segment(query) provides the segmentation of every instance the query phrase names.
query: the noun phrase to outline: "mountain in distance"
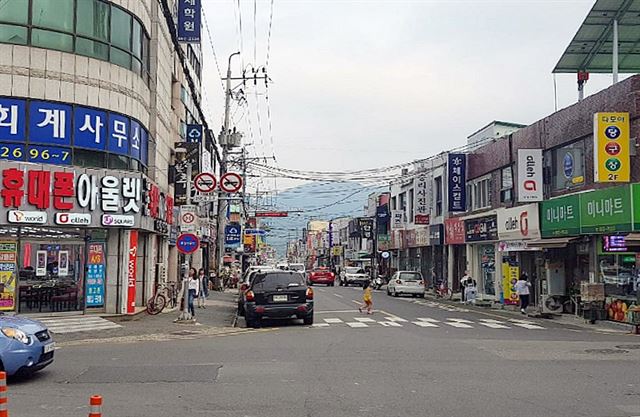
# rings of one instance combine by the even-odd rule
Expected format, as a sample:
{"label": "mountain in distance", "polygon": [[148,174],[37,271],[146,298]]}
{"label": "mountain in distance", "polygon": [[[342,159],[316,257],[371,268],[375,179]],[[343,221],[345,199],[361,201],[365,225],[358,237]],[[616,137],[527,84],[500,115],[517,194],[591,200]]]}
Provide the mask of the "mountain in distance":
{"label": "mountain in distance", "polygon": [[285,258],[288,241],[302,238],[302,231],[310,220],[323,220],[328,221],[335,218],[346,217],[356,217],[364,215],[364,208],[370,193],[382,190],[380,186],[365,186],[356,182],[324,182],[303,184],[286,190],[279,193],[275,202],[277,211],[289,211],[289,216],[285,218],[262,218],[262,224],[270,228],[266,242],[276,249],[279,258]]}

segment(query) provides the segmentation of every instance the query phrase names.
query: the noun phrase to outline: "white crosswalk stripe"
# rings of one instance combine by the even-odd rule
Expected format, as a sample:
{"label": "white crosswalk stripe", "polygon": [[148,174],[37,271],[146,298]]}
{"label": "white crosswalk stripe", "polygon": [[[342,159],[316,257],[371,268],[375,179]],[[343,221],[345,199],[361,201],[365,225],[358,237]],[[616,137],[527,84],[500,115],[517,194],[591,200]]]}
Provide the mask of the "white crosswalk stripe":
{"label": "white crosswalk stripe", "polygon": [[359,322],[366,323],[374,323],[377,321],[373,319],[372,318],[364,317],[356,317],[355,320]]}
{"label": "white crosswalk stripe", "polygon": [[446,321],[448,322],[444,322],[444,323],[453,327],[460,328],[473,328],[473,326],[471,326],[468,324],[462,322],[452,321]]}
{"label": "white crosswalk stripe", "polygon": [[495,329],[508,329],[511,328],[505,325],[504,326],[504,322],[500,322],[496,320],[490,319],[482,319],[477,323],[483,326]]}
{"label": "white crosswalk stripe", "polygon": [[346,322],[346,323],[349,327],[356,328],[365,328],[369,327],[368,324],[361,322]]}
{"label": "white crosswalk stripe", "polygon": [[425,321],[413,321],[412,323],[420,327],[426,328],[427,327],[433,327],[437,328],[440,327],[436,324],[431,322]]}
{"label": "white crosswalk stripe", "polygon": [[122,326],[98,316],[79,316],[77,317],[54,317],[38,318],[37,320],[43,323],[52,333],[57,334],[81,332],[88,331],[105,330],[121,328]]}
{"label": "white crosswalk stripe", "polygon": [[429,318],[417,318],[416,320],[423,322],[439,323],[440,321],[435,319]]}
{"label": "white crosswalk stripe", "polygon": [[329,324],[334,324],[343,323],[343,320],[339,318],[326,318],[322,320]]}
{"label": "white crosswalk stripe", "polygon": [[385,317],[385,320],[395,322],[408,322],[408,320],[399,317],[393,316],[391,317]]}
{"label": "white crosswalk stripe", "polygon": [[450,321],[462,323],[472,323],[474,322],[469,320],[457,318],[447,318],[448,321]]}
{"label": "white crosswalk stripe", "polygon": [[530,322],[529,323],[523,322],[512,322],[511,325],[516,326],[530,330],[538,330],[545,329],[544,327],[534,324]]}
{"label": "white crosswalk stripe", "polygon": [[313,327],[330,327],[330,324],[328,323],[316,323],[311,326]]}
{"label": "white crosswalk stripe", "polygon": [[385,327],[403,327],[403,325],[397,322],[391,321],[381,321],[377,322],[381,325],[382,325]]}

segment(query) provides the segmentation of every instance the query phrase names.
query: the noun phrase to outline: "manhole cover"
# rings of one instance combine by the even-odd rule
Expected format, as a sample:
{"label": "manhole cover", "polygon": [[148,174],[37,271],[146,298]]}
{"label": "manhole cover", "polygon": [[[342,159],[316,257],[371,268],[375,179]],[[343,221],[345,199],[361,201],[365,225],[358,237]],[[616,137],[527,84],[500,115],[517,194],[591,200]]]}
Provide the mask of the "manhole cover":
{"label": "manhole cover", "polygon": [[180,330],[170,333],[173,335],[185,336],[192,335],[197,335],[201,333],[197,331],[184,330]]}
{"label": "manhole cover", "polygon": [[614,346],[618,349],[637,350],[639,350],[640,348],[640,344],[635,344],[637,345],[620,345]]}
{"label": "manhole cover", "polygon": [[587,353],[596,354],[598,354],[611,355],[628,353],[628,351],[619,349],[589,349],[584,351]]}

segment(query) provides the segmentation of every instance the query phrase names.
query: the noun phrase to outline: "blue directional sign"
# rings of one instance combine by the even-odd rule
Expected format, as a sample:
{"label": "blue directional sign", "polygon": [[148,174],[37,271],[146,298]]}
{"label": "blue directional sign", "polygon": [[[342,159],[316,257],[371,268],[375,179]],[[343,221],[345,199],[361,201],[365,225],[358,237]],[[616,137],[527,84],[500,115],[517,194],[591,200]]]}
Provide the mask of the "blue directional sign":
{"label": "blue directional sign", "polygon": [[185,233],[180,235],[179,235],[176,241],[176,247],[181,253],[186,254],[190,254],[194,252],[198,249],[200,244],[199,239],[195,234],[189,233]]}
{"label": "blue directional sign", "polygon": [[188,124],[186,128],[186,141],[189,142],[201,142],[203,131],[203,126],[199,124]]}
{"label": "blue directional sign", "polygon": [[256,229],[245,229],[245,232],[243,232],[247,235],[258,235],[263,236],[267,234],[267,232],[266,230]]}
{"label": "blue directional sign", "polygon": [[241,241],[241,229],[240,225],[236,223],[237,224],[232,224],[225,226],[225,245],[230,246],[239,245]]}

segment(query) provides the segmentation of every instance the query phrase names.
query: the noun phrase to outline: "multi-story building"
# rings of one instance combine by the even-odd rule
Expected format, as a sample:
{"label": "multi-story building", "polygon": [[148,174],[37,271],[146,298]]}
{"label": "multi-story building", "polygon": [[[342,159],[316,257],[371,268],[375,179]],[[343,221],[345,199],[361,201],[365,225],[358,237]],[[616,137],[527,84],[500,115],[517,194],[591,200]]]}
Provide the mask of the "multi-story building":
{"label": "multi-story building", "polygon": [[[0,278],[3,288],[1,309],[21,311],[86,310],[128,314],[145,305],[158,278],[176,279],[179,261],[174,238],[174,178],[169,169],[176,161],[175,142],[180,142],[187,123],[202,122],[198,109],[202,55],[196,45],[179,46],[170,16],[175,12],[173,1],[133,0],[17,0],[0,7],[0,149],[1,185],[0,231],[4,263]],[[203,264],[201,255],[196,254],[194,266]],[[212,151],[212,143],[203,142],[203,150]],[[211,160],[198,161],[211,168]]]}

